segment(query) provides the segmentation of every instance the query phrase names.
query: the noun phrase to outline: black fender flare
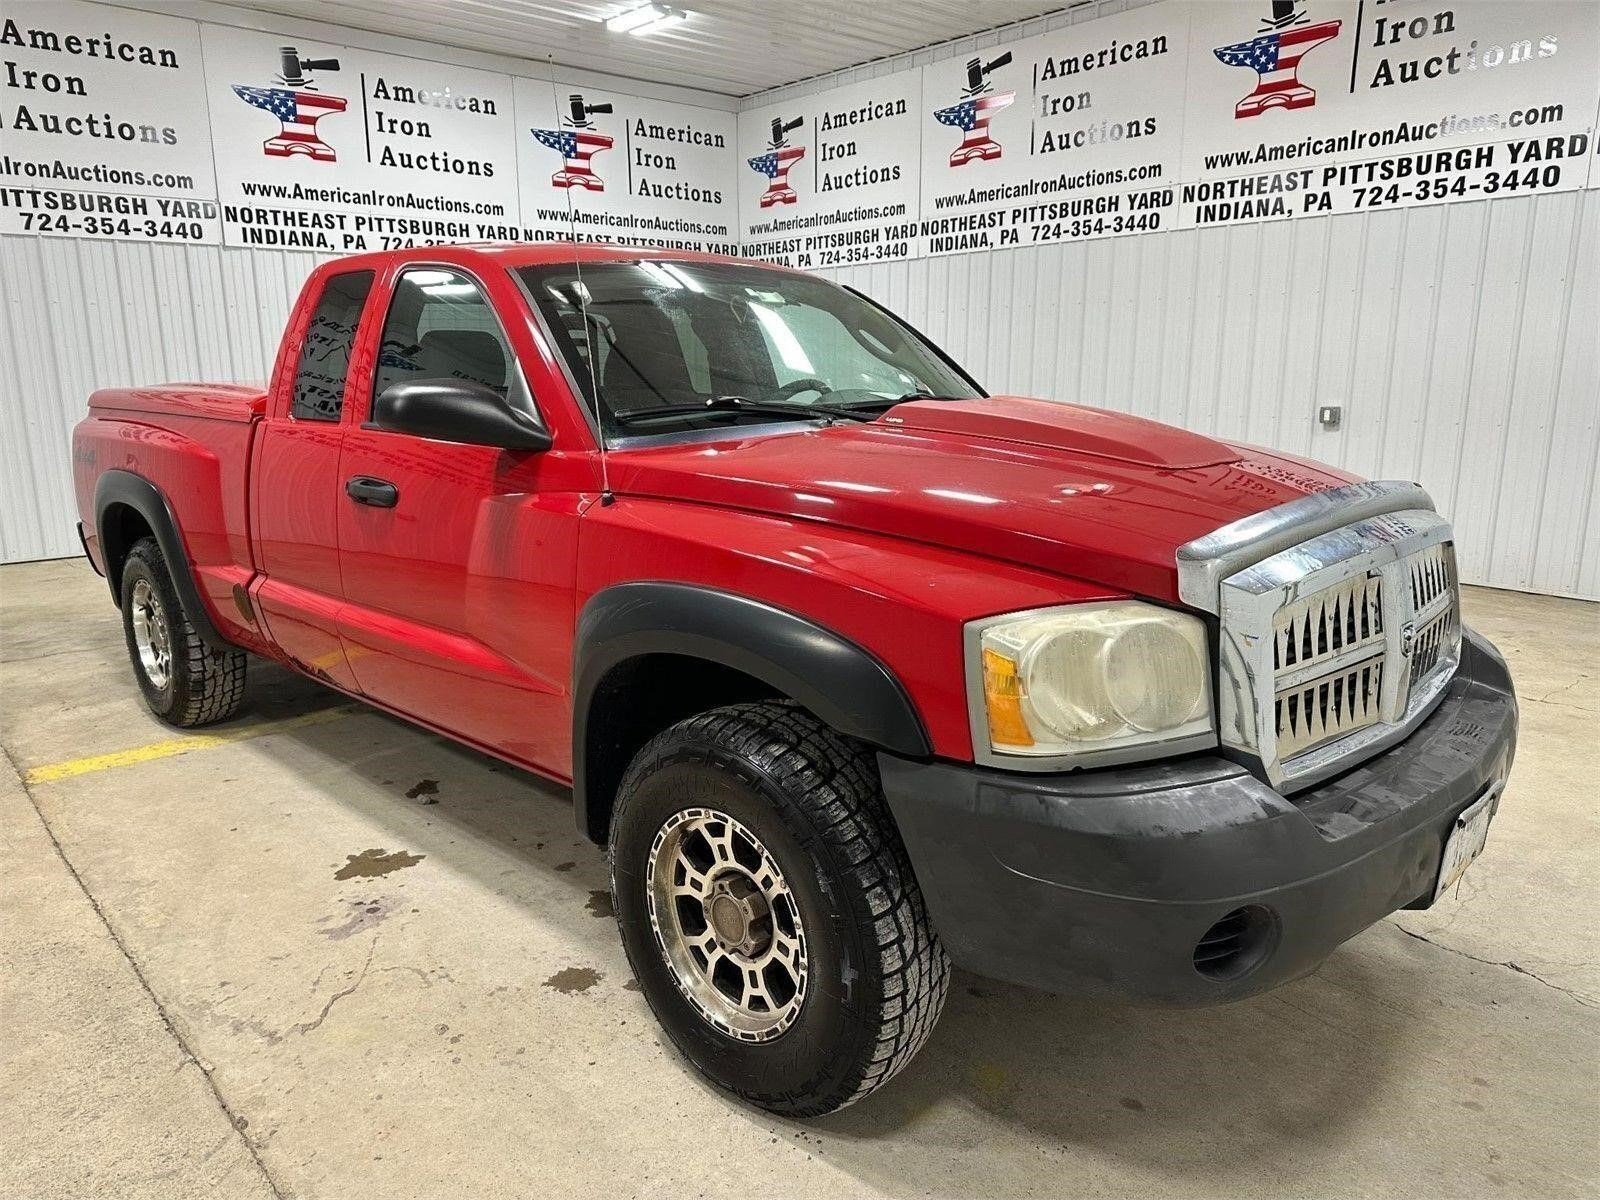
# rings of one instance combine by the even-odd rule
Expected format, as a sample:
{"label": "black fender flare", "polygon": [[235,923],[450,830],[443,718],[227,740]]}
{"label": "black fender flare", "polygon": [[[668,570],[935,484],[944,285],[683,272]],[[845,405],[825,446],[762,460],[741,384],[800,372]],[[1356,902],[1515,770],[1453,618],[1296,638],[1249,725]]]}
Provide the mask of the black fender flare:
{"label": "black fender flare", "polygon": [[106,514],[111,505],[124,504],[138,512],[150,528],[165,558],[175,589],[196,632],[211,649],[222,652],[233,648],[214,626],[196,583],[175,516],[165,495],[153,484],[141,476],[125,470],[111,469],[100,475],[95,492],[95,516],[106,576],[115,604],[121,605],[121,564],[129,547],[120,544],[106,526]]}
{"label": "black fender flare", "polygon": [[647,654],[671,654],[709,661],[744,673],[796,701],[837,731],[907,758],[928,758],[932,747],[910,695],[890,670],[868,650],[807,618],[759,600],[699,585],[647,581],[612,585],[589,598],[578,619],[574,645],[573,698],[574,801],[580,829],[602,845],[608,837],[603,814],[610,798],[588,795],[586,759],[591,708],[602,681],[619,664]]}

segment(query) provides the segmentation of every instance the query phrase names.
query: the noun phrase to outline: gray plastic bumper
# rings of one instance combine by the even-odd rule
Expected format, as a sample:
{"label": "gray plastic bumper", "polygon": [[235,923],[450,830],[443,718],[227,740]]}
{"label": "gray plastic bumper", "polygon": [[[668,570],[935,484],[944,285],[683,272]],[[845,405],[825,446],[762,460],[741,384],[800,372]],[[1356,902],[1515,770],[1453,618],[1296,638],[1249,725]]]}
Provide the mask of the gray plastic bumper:
{"label": "gray plastic bumper", "polygon": [[[1458,813],[1507,777],[1514,753],[1518,709],[1504,661],[1489,643],[1467,630],[1459,670],[1436,709],[1406,740],[1317,787],[1286,798],[1233,762],[1210,754],[1138,766],[1043,777],[879,754],[884,786],[936,926],[955,963],[980,974],[1053,990],[1162,1005],[1201,1005],[1237,999],[1304,975],[1352,936],[1397,908],[1431,904],[1444,844]],[[1257,947],[1245,971],[1232,978],[1210,978],[1195,967],[1196,946],[1221,917],[1248,906]]]}

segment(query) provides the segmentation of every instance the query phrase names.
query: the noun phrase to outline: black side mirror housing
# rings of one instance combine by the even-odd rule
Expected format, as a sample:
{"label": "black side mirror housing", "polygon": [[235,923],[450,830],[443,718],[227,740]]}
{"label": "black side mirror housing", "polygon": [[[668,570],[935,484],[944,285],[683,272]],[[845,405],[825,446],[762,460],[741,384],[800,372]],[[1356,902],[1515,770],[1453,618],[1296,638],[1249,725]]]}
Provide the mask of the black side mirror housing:
{"label": "black side mirror housing", "polygon": [[533,417],[515,410],[497,391],[481,383],[456,377],[396,382],[383,389],[374,399],[369,427],[438,440],[520,450],[541,451],[549,449],[553,441],[549,432]]}

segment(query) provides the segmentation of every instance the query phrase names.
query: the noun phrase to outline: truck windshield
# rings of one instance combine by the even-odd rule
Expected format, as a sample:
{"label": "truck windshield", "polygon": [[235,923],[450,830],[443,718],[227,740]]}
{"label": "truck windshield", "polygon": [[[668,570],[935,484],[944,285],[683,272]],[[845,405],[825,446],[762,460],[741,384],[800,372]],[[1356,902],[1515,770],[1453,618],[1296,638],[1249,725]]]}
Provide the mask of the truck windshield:
{"label": "truck windshield", "polygon": [[858,296],[822,279],[745,265],[662,260],[531,267],[518,271],[609,439],[721,427],[759,421],[869,419],[900,401],[921,395],[965,399],[983,393],[912,330]]}

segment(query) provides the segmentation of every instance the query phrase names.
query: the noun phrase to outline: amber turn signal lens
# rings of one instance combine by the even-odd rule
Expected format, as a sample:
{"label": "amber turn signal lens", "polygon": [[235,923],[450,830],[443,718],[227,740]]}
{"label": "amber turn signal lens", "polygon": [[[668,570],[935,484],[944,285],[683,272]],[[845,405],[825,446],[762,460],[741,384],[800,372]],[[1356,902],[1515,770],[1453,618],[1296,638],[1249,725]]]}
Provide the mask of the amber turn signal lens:
{"label": "amber turn signal lens", "polygon": [[987,647],[982,655],[984,693],[991,741],[996,745],[1027,747],[1035,744],[1021,708],[1022,693],[1017,664],[1009,658]]}

